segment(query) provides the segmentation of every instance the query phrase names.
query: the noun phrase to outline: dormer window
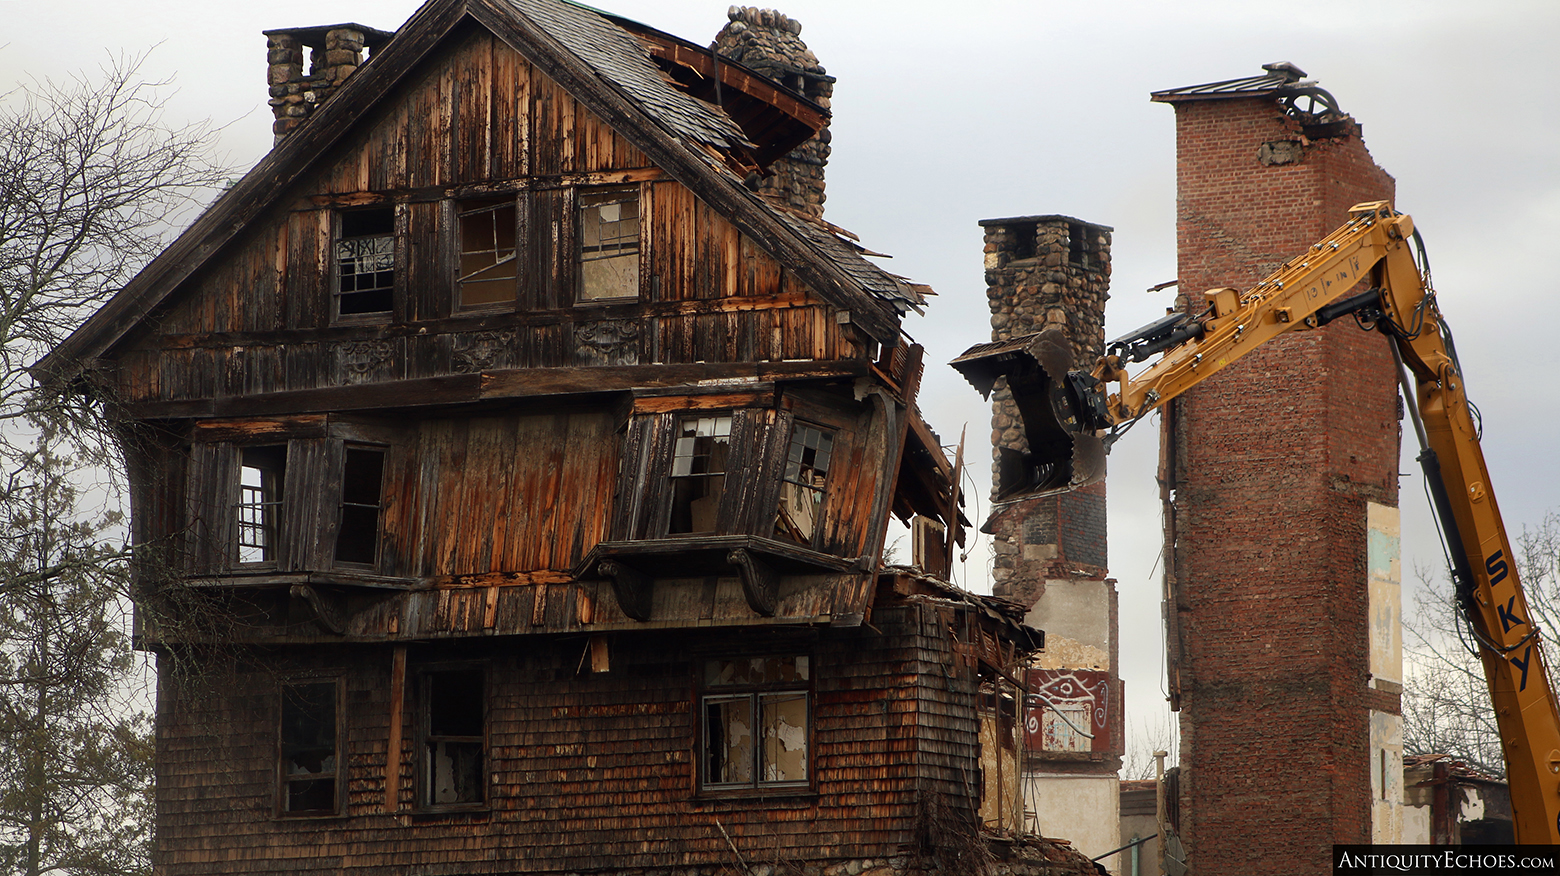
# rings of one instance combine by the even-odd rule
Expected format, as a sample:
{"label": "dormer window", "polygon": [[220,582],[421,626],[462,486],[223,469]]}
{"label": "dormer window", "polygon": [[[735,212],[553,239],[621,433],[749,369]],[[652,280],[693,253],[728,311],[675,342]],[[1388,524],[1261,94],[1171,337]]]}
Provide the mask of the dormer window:
{"label": "dormer window", "polygon": [[639,189],[625,188],[582,190],[579,196],[579,272],[577,301],[594,302],[635,298],[639,295],[640,217]]}
{"label": "dormer window", "polygon": [[239,497],[237,509],[237,561],[242,564],[276,561],[280,539],[280,523],[282,514],[283,488],[286,460],[286,445],[246,447],[241,451]]}
{"label": "dormer window", "polygon": [[686,416],[679,420],[674,447],[669,534],[682,534],[715,532],[718,527],[718,514],[724,489],[727,459],[731,445],[732,417],[728,415]]}
{"label": "dormer window", "polygon": [[383,207],[342,212],[338,217],[338,235],[333,249],[335,273],[335,317],[342,319],[385,316],[392,312],[394,300],[396,241],[394,230],[394,207]]}

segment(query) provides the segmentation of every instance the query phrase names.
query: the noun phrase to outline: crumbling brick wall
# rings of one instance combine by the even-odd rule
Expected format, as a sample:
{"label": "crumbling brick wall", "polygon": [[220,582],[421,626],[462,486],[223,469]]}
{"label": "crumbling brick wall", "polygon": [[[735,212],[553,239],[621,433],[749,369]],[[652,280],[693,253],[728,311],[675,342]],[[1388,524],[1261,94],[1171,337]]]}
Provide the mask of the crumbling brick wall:
{"label": "crumbling brick wall", "polygon": [[[1369,685],[1366,502],[1397,506],[1399,433],[1393,365],[1386,338],[1341,319],[1320,331],[1292,333],[1259,350],[1176,402],[1165,420],[1175,545],[1169,563],[1171,691],[1180,696],[1182,833],[1194,870],[1201,875],[1329,873],[1331,844],[1371,842],[1369,709],[1383,699]],[[1342,223],[1351,204],[1394,197],[1394,180],[1374,164],[1352,119],[1334,135],[1311,140],[1272,97],[1176,101],[1179,275],[1183,306],[1201,311],[1203,290],[1223,286],[1248,287]]]}

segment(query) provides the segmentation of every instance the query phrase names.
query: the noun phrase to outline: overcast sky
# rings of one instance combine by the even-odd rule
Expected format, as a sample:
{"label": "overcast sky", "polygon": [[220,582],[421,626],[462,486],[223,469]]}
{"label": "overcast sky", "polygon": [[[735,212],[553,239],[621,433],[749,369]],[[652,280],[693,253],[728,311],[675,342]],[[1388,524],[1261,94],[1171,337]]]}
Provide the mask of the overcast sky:
{"label": "overcast sky", "polygon": [[[1397,180],[1397,202],[1425,236],[1443,311],[1454,328],[1472,397],[1484,413],[1486,455],[1508,528],[1514,535],[1560,505],[1560,406],[1551,347],[1560,324],[1555,252],[1560,249],[1560,118],[1553,93],[1560,8],[1553,0],[1349,0],[1285,4],[1238,2],[915,2],[911,0],[787,0],[780,9],[803,23],[802,37],[838,81],[834,95],[833,153],[828,170],[827,219],[859,234],[869,248],[897,256],[885,266],[938,290],[926,318],[910,318],[905,329],[929,350],[921,407],[948,444],[969,424],[973,476],[986,494],[988,410],[973,389],[942,364],[988,336],[979,219],[1055,212],[1114,227],[1114,270],[1106,333],[1113,338],[1161,314],[1174,292],[1145,293],[1147,287],[1175,277],[1173,110],[1148,101],[1150,91],[1258,74],[1264,62],[1289,61],[1301,67],[1361,123],[1371,155]],[[150,52],[144,71],[174,80],[173,120],[208,117],[227,126],[221,139],[229,161],[246,169],[270,148],[263,29],[353,21],[393,31],[417,8],[408,0],[237,3],[185,0],[0,0],[0,84],[97,68],[113,54]],[[1158,722],[1163,708],[1158,560],[1160,527],[1152,430],[1138,430],[1118,445],[1109,463],[1110,557],[1120,594],[1122,655],[1131,729]],[[599,0],[609,10],[706,45],[725,22],[727,3],[710,0]],[[1442,567],[1411,449],[1403,465],[1404,572],[1411,589],[1415,566]],[[986,591],[987,547],[972,552],[960,583]]]}

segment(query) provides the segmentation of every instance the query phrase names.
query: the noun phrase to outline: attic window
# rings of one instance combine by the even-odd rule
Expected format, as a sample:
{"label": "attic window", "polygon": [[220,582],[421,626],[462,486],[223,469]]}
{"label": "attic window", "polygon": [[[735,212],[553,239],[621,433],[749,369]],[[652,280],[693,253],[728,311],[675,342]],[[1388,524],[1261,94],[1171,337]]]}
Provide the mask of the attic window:
{"label": "attic window", "polygon": [[348,317],[387,314],[392,311],[395,273],[394,207],[384,207],[343,212],[339,214],[339,232],[334,249],[336,276],[336,317]]}
{"label": "attic window", "polygon": [[639,287],[640,217],[638,187],[590,190],[582,190],[579,197],[579,249],[580,267],[578,301],[586,302],[638,297]]}
{"label": "attic window", "polygon": [[516,238],[517,210],[515,200],[511,197],[497,200],[462,202],[457,209],[460,240],[460,261],[457,280],[460,309],[510,305],[515,301],[518,276]]}
{"label": "attic window", "polygon": [[239,485],[239,500],[237,506],[237,558],[239,563],[272,562],[276,560],[279,540],[286,458],[286,445],[243,448],[241,453]]}

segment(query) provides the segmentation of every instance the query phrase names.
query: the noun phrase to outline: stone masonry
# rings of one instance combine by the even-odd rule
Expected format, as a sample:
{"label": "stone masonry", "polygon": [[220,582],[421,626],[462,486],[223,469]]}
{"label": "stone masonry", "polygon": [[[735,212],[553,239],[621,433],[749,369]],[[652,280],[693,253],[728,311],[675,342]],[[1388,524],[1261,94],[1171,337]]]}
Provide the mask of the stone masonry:
{"label": "stone masonry", "polygon": [[[1085,370],[1104,350],[1104,306],[1109,297],[1111,228],[1063,216],[1032,216],[985,220],[985,276],[994,342],[1059,326],[1072,339],[1076,366]],[[1025,500],[998,507],[986,525],[996,544],[993,593],[1032,605],[1040,597],[1046,578],[1103,577],[1107,567],[1105,539],[1105,484],[1100,483],[1080,491]],[[993,393],[993,485],[997,482],[998,447],[1027,450],[1020,419],[1009,391],[1000,382]]]}
{"label": "stone masonry", "polygon": [[[393,34],[355,24],[343,24],[334,26],[266,30],[268,63],[267,84],[274,117],[273,128],[274,142],[279,143],[350,77],[365,61],[365,52],[387,42]],[[304,49],[309,49],[308,68],[305,74]]]}
{"label": "stone masonry", "polygon": [[[825,109],[829,108],[835,80],[825,70],[800,38],[801,24],[772,9],[732,6],[728,11],[729,23],[718,33],[713,47],[719,55],[732,59],[803,95]],[[760,193],[773,197],[810,217],[821,218],[825,199],[824,172],[830,152],[831,131],[826,126],[810,139],[773,163],[769,169],[772,175],[757,176],[751,182]]]}

